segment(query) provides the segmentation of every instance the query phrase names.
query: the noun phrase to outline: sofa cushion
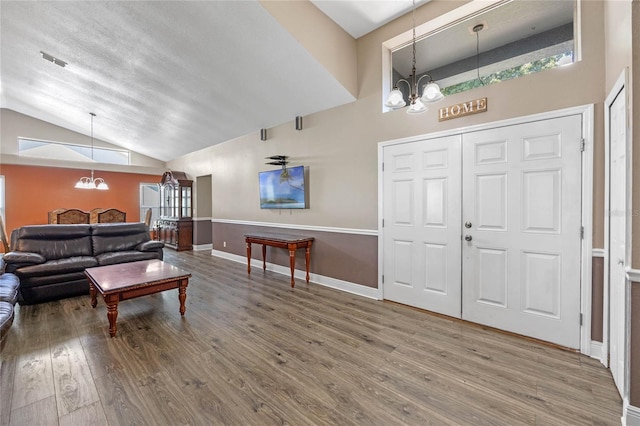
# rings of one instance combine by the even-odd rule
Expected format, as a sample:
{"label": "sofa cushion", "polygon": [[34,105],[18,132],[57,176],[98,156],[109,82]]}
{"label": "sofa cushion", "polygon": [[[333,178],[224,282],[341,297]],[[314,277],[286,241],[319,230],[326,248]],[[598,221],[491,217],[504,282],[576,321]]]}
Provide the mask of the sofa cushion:
{"label": "sofa cushion", "polygon": [[91,225],[31,225],[21,227],[17,229],[12,233],[13,251],[28,252],[39,253],[48,260],[58,259],[76,256],[92,256],[91,237]]}
{"label": "sofa cushion", "polygon": [[113,264],[131,262],[135,261],[157,259],[158,257],[156,252],[143,252],[133,250],[129,251],[122,251],[99,254],[96,258],[100,266],[104,266]]}
{"label": "sofa cushion", "polygon": [[17,300],[18,293],[18,289],[20,285],[20,281],[16,275],[9,273],[4,274],[0,275],[0,301],[3,301],[15,304]]}
{"label": "sofa cushion", "polygon": [[13,304],[8,302],[0,301],[0,341],[4,340],[4,338],[7,333],[13,322],[14,316],[14,309]]}
{"label": "sofa cushion", "polygon": [[13,305],[16,303],[18,294],[18,289],[9,287],[0,286],[0,301],[2,301],[10,303]]}
{"label": "sofa cushion", "polygon": [[42,264],[23,267],[17,270],[16,273],[20,279],[25,278],[49,275],[56,275],[66,273],[84,271],[86,268],[98,266],[97,260],[91,256],[74,256],[67,258],[52,260],[46,262]]}
{"label": "sofa cushion", "polygon": [[93,224],[92,233],[93,254],[98,255],[111,252],[135,250],[138,245],[150,240],[147,228],[144,223],[116,223],[108,224]]}

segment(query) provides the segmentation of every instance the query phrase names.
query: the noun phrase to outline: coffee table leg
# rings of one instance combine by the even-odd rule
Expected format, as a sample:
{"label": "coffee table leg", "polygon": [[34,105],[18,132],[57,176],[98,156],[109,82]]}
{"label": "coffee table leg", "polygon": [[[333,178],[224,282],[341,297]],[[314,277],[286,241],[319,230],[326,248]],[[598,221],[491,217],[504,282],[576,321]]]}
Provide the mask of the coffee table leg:
{"label": "coffee table leg", "polygon": [[97,290],[94,284],[90,281],[89,283],[90,289],[91,305],[94,309],[97,305]]}
{"label": "coffee table leg", "polygon": [[186,309],[185,305],[186,297],[186,291],[187,283],[189,283],[185,280],[179,284],[179,290],[180,312],[181,316],[184,316]]}
{"label": "coffee table leg", "polygon": [[118,300],[117,296],[115,297],[108,297],[110,298],[105,297],[104,300],[107,305],[107,314],[109,322],[109,329],[110,337],[115,337],[117,330],[116,321],[118,313]]}

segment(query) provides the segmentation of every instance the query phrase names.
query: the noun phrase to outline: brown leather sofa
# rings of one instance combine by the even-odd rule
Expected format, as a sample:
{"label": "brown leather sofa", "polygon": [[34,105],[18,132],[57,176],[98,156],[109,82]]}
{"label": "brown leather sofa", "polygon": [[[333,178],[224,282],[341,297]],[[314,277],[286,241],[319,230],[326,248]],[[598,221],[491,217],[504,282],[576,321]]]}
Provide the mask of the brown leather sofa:
{"label": "brown leather sofa", "polygon": [[150,240],[148,229],[144,223],[108,223],[98,224],[57,225],[59,224],[24,226],[13,231],[11,238],[12,251],[4,255],[7,271],[15,274],[20,280],[18,303],[27,305],[75,296],[89,293],[89,284],[84,272],[86,268],[134,261],[163,258],[163,242]]}
{"label": "brown leather sofa", "polygon": [[14,316],[14,306],[18,297],[18,291],[20,283],[18,278],[16,275],[9,273],[4,273],[4,260],[0,257],[0,351],[4,345],[5,338],[13,322]]}

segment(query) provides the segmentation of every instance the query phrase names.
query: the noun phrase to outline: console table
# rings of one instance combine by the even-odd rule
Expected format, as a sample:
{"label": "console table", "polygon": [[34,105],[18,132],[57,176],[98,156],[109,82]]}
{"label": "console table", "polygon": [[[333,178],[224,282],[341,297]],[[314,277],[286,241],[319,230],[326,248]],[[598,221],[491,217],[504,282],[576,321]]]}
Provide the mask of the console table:
{"label": "console table", "polygon": [[306,272],[306,282],[309,283],[309,273],[310,251],[314,238],[310,237],[273,233],[253,233],[249,234],[244,234],[247,248],[248,275],[251,273],[251,243],[262,244],[263,270],[266,270],[266,246],[285,248],[289,250],[291,277],[291,287],[293,288],[295,284],[294,278],[295,262],[295,251],[300,248],[305,248]]}

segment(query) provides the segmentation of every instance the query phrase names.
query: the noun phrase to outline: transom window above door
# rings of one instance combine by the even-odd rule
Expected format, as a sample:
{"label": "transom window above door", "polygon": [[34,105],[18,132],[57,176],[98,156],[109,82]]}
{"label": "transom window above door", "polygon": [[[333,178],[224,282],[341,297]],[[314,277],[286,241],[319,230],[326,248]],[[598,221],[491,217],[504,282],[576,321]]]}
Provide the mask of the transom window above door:
{"label": "transom window above door", "polygon": [[[574,16],[579,5],[575,0],[544,1],[513,0],[509,1],[477,2],[480,6],[468,4],[438,18],[416,27],[416,80],[425,74],[431,77],[422,80],[425,84],[431,80],[437,82],[445,96],[573,63],[579,56],[576,50],[576,28]],[[390,61],[390,66],[383,65],[387,80],[383,93],[388,93],[387,87],[393,87],[395,82],[402,78],[406,79],[411,75],[413,50],[412,39],[404,34],[383,44],[391,50],[391,56],[384,59]],[[407,85],[398,85],[406,100],[409,94]]]}

